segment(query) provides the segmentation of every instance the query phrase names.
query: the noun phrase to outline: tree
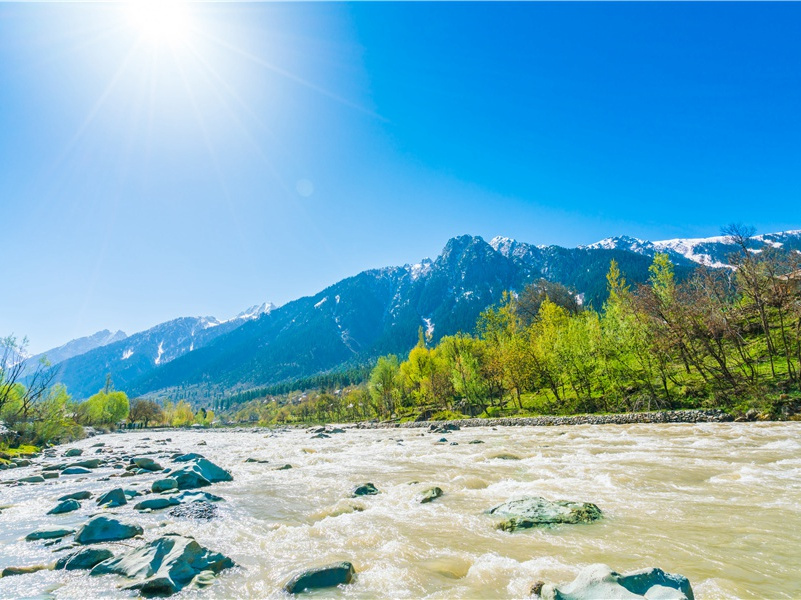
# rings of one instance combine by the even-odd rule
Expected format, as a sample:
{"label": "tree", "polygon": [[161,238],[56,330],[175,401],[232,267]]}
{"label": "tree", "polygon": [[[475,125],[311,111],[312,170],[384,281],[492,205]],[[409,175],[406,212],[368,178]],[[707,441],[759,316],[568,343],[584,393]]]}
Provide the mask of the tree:
{"label": "tree", "polygon": [[[19,342],[15,336],[11,335],[0,339],[0,416],[8,421],[25,420],[29,419],[34,404],[44,396],[56,376],[56,370],[50,366],[46,359],[40,360],[32,369],[26,358],[27,338]],[[12,412],[8,410],[12,399],[14,403]]]}
{"label": "tree", "polygon": [[106,392],[104,389],[88,399],[81,407],[81,412],[83,419],[87,424],[94,425],[113,425],[125,420],[129,416],[130,405],[127,395],[121,391],[114,391]]}
{"label": "tree", "polygon": [[368,387],[373,400],[381,413],[389,416],[394,412],[396,404],[400,397],[399,364],[398,358],[394,355],[388,355],[378,359],[377,363],[370,376]]}
{"label": "tree", "polygon": [[155,401],[147,399],[135,399],[131,404],[130,411],[128,417],[128,421],[132,423],[142,423],[146,429],[151,422],[161,422],[164,417],[162,409]]}

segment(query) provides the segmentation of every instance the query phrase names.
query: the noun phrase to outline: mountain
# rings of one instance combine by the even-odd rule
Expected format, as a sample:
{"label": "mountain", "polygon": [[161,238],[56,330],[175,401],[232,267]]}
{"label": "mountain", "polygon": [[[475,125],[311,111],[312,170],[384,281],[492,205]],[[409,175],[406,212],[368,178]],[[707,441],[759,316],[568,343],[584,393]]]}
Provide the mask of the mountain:
{"label": "mountain", "polygon": [[[583,295],[584,302],[600,308],[606,296],[606,275],[611,259],[616,260],[629,283],[645,282],[654,253],[667,251],[675,265],[677,277],[686,278],[699,264],[723,268],[734,248],[725,238],[713,238],[651,242],[629,237],[609,238],[584,247],[537,246],[499,236],[487,242],[480,237],[466,235],[450,239],[438,257],[402,266],[368,270],[334,284],[314,296],[301,298],[277,308],[270,305],[255,306],[229,322],[194,318],[178,319],[63,362],[60,378],[77,398],[99,390],[110,371],[117,387],[133,394],[156,394],[163,392],[202,399],[361,364],[387,353],[405,354],[416,343],[420,326],[435,340],[458,331],[473,332],[478,315],[487,307],[500,301],[505,290],[518,290],[541,278],[566,284]],[[755,253],[768,245],[801,250],[801,231],[759,235],[751,239]]]}
{"label": "mountain", "polygon": [[122,331],[112,332],[106,329],[92,335],[72,340],[61,346],[30,357],[26,359],[26,371],[29,371],[37,365],[41,359],[46,358],[51,365],[56,365],[68,359],[88,352],[97,348],[103,347],[126,338],[126,334]]}
{"label": "mountain", "polygon": [[224,335],[247,323],[270,313],[275,307],[271,302],[247,308],[232,319],[221,321],[213,317],[184,317],[163,323],[145,331],[131,335],[61,361],[59,365],[58,380],[66,384],[71,394],[78,398],[88,397],[104,386],[106,374],[111,373],[115,388],[126,390],[135,381],[152,370],[194,350],[201,348],[219,336]]}

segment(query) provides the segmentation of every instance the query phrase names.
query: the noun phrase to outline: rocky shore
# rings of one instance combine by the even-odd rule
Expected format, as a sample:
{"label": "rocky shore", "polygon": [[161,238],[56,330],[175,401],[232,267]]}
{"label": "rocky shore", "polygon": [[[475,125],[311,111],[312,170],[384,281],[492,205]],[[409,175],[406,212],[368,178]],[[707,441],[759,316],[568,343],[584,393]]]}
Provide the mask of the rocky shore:
{"label": "rocky shore", "polygon": [[[477,418],[435,422],[438,427],[456,426],[460,427],[545,426],[581,425],[632,424],[677,423],[730,422],[735,419],[724,411],[716,409],[707,410],[684,410],[604,414],[594,414],[563,416],[517,417],[499,418]],[[403,423],[381,422],[360,422],[355,427],[364,429],[387,428],[430,428],[432,421],[412,421]]]}

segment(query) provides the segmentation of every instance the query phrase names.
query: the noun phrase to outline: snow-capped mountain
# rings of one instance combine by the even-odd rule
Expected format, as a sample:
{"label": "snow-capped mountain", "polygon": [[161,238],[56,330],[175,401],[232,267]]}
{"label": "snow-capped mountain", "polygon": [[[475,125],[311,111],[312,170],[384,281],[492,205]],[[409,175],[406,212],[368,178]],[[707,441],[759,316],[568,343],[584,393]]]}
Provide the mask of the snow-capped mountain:
{"label": "snow-capped mountain", "polygon": [[70,341],[60,346],[32,356],[27,358],[26,363],[26,370],[29,370],[39,363],[41,359],[46,358],[51,365],[56,365],[68,359],[85,353],[98,348],[103,347],[126,338],[127,336],[123,331],[119,330],[115,332],[105,329],[92,335],[79,338]]}
{"label": "snow-capped mountain", "polygon": [[[473,331],[479,313],[500,300],[505,290],[518,290],[542,277],[574,288],[586,305],[601,307],[606,297],[606,276],[611,259],[616,260],[629,283],[646,282],[654,253],[667,251],[674,263],[677,277],[685,278],[698,266],[724,267],[734,247],[722,237],[651,242],[621,235],[579,248],[534,245],[499,236],[488,242],[479,237],[464,235],[449,240],[439,256],[411,264],[365,271],[341,281],[316,294],[277,307],[264,303],[226,321],[206,319],[179,319],[63,362],[61,378],[78,398],[98,390],[109,371],[118,387],[136,395],[177,388],[233,390],[285,381],[349,365],[362,364],[386,353],[404,354],[416,343],[420,327],[434,340],[459,331]],[[770,246],[801,250],[801,231],[754,236],[752,252]]]}

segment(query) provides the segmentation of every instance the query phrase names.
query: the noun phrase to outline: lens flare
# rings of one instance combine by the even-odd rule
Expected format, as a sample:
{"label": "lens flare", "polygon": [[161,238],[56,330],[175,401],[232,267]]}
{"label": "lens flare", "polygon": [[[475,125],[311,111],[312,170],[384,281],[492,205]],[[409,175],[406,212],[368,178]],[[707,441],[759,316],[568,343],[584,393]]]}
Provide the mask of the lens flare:
{"label": "lens flare", "polygon": [[179,44],[185,42],[191,28],[191,21],[187,2],[183,2],[176,0],[133,0],[125,4],[130,24],[145,38],[154,43]]}

